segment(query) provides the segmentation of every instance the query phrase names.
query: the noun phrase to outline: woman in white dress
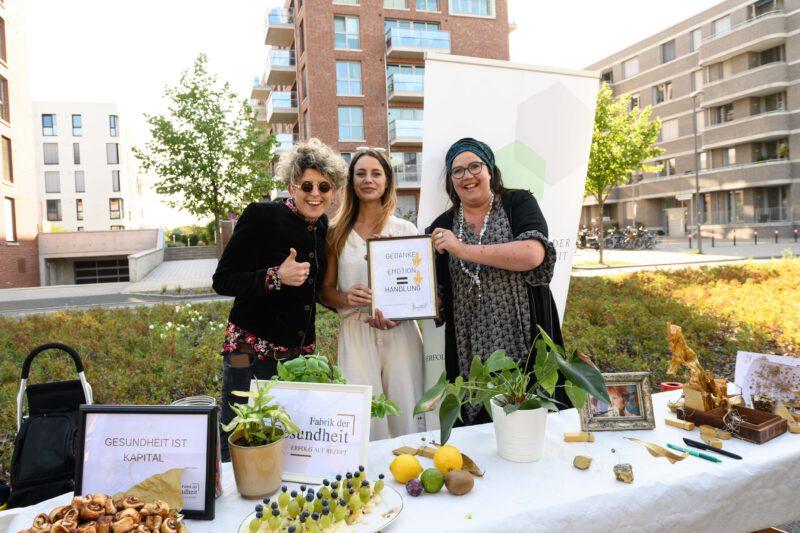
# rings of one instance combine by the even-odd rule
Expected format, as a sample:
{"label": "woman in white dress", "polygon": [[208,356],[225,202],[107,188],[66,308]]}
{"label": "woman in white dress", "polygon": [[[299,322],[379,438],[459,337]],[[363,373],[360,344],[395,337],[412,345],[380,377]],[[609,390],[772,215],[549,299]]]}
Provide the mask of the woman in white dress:
{"label": "woman in white dress", "polygon": [[329,228],[327,249],[328,263],[320,294],[321,303],[337,309],[342,319],[338,340],[338,364],[349,384],[372,384],[374,396],[383,393],[398,405],[402,412],[400,416],[372,420],[370,434],[371,441],[425,430],[423,416],[413,416],[414,405],[423,392],[423,353],[420,333],[414,320],[396,322],[386,319],[378,309],[374,317],[370,316],[371,292],[369,288],[366,255],[366,239],[375,236],[399,236],[418,235],[413,223],[391,215],[396,207],[395,184],[392,169],[385,157],[376,151],[369,149],[357,152],[352,158],[339,209]]}

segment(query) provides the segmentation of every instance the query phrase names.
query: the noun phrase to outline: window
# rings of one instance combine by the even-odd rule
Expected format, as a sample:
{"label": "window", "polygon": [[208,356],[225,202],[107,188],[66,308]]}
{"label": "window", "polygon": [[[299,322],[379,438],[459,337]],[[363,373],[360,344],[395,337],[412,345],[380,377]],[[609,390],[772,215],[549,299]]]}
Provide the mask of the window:
{"label": "window", "polygon": [[76,231],[80,232],[83,231],[84,231],[84,227],[82,226],[77,226]]}
{"label": "window", "polygon": [[76,199],[76,220],[80,221],[84,220],[83,211],[83,203],[82,199]]}
{"label": "window", "polygon": [[43,143],[43,156],[45,165],[59,164],[58,145],[57,143]]}
{"label": "window", "polygon": [[15,207],[15,199],[6,197],[4,199],[4,216],[5,238],[6,242],[16,242],[17,240],[16,220]]}
{"label": "window", "polygon": [[112,137],[118,137],[118,124],[119,120],[117,115],[109,115],[109,135]]}
{"label": "window", "polygon": [[731,20],[729,15],[713,21],[712,24],[712,35],[715,36],[721,35],[730,31],[731,27]]}
{"label": "window", "polygon": [[753,204],[755,212],[755,222],[760,223],[773,222],[787,220],[790,212],[788,198],[789,200],[789,186],[778,186],[776,187],[761,187],[753,189]]}
{"label": "window", "polygon": [[301,57],[303,55],[305,46],[304,43],[305,39],[304,26],[304,22],[301,22],[299,28],[299,39],[298,41],[299,53],[298,57]]}
{"label": "window", "polygon": [[731,147],[732,148],[722,149],[722,166],[730,166],[736,164],[736,152],[735,148]]}
{"label": "window", "polygon": [[759,0],[750,6],[751,9],[749,14],[749,18],[754,18],[762,16],[775,11],[779,11],[783,9],[783,0]]}
{"label": "window", "polygon": [[80,144],[78,143],[73,143],[73,157],[74,163],[75,165],[79,165],[81,161],[80,160]]}
{"label": "window", "polygon": [[697,130],[698,133],[703,132],[705,128],[704,112],[702,111],[697,111],[695,115],[695,118],[696,122],[695,123]]}
{"label": "window", "polygon": [[0,18],[0,58],[3,62],[7,62],[6,49],[6,45],[5,26],[4,19]]}
{"label": "window", "polygon": [[109,198],[109,218],[115,220],[122,219],[123,207],[123,199],[119,198]]}
{"label": "window", "polygon": [[422,163],[422,154],[417,152],[393,152],[391,154],[391,162],[394,172],[396,181],[399,185],[405,183],[419,185],[421,177]]}
{"label": "window", "polygon": [[627,79],[639,73],[639,62],[637,56],[622,63],[622,78]]}
{"label": "window", "polygon": [[334,16],[334,43],[336,49],[360,49],[359,21],[359,17],[350,17]]}
{"label": "window", "polygon": [[661,170],[658,170],[657,177],[662,177],[671,176],[675,174],[675,158],[669,158],[656,163],[661,166]]}
{"label": "window", "polygon": [[785,92],[781,92],[759,97],[750,97],[750,115],[757,115],[763,113],[785,110]]}
{"label": "window", "polygon": [[726,218],[725,222],[732,223],[743,222],[744,206],[743,190],[736,190],[734,191],[728,191],[728,193],[725,197],[725,204]]}
{"label": "window", "polygon": [[41,118],[42,124],[42,136],[57,136],[57,131],[56,114],[42,114]]}
{"label": "window", "polygon": [[310,138],[311,135],[310,130],[310,123],[308,110],[305,110],[303,116],[303,126],[305,138],[306,139]]}
{"label": "window", "polygon": [[452,14],[486,16],[494,16],[494,0],[450,0],[450,14]]}
{"label": "window", "polygon": [[363,113],[363,108],[359,107],[338,107],[338,114],[339,140],[364,140]]}
{"label": "window", "polygon": [[0,76],[0,119],[10,123],[10,107],[9,103],[8,82],[3,76]]}
{"label": "window", "polygon": [[432,11],[436,12],[440,11],[439,0],[416,0],[416,11]]}
{"label": "window", "polygon": [[395,120],[411,120],[422,121],[424,118],[424,109],[404,108],[389,108],[388,115],[388,121],[391,122]]}
{"label": "window", "polygon": [[630,112],[634,110],[632,109],[640,109],[640,93],[636,93],[631,95],[628,106],[628,111]]}
{"label": "window", "polygon": [[712,125],[714,125],[732,121],[735,117],[733,103],[723,104],[725,105],[715,107],[711,109],[711,121]]}
{"label": "window", "polygon": [[403,9],[408,9],[408,0],[384,0],[384,8]]}
{"label": "window", "polygon": [[62,221],[61,208],[61,200],[55,199],[57,200],[46,200],[47,218],[48,221]]}
{"label": "window", "polygon": [[44,173],[45,181],[45,193],[57,193],[61,192],[60,187],[60,173],[57,171],[47,171]]}
{"label": "window", "polygon": [[778,159],[781,146],[785,144],[788,146],[787,139],[782,140],[768,141],[753,144],[753,157],[755,162]]}
{"label": "window", "polygon": [[[74,274],[75,284],[122,282],[129,281],[129,270],[128,261],[125,257],[120,259],[79,261],[74,262]],[[111,226],[111,230],[119,230],[124,229],[124,226]]]}
{"label": "window", "polygon": [[301,71],[301,101],[308,97],[308,91],[307,84],[308,86],[306,68],[304,64]]}
{"label": "window", "polygon": [[126,228],[122,225],[111,225],[110,228],[110,230],[115,231],[121,231],[125,229]]}
{"label": "window", "polygon": [[391,64],[387,64],[387,80],[390,75],[394,74],[415,75],[424,76],[424,66],[420,65],[411,65]]}
{"label": "window", "polygon": [[609,70],[604,72],[601,75],[601,83],[606,83],[610,85],[613,84],[613,70]]}
{"label": "window", "polygon": [[3,136],[0,145],[0,150],[2,150],[2,172],[3,180],[9,183],[13,183],[14,181],[13,163],[12,156],[12,144],[10,138]]}
{"label": "window", "polygon": [[678,119],[670,119],[662,122],[661,135],[662,133],[662,141],[670,141],[678,138],[679,134]]}
{"label": "window", "polygon": [[661,64],[666,63],[675,59],[676,57],[676,46],[675,38],[665,43],[661,44],[660,50],[661,56]]}
{"label": "window", "polygon": [[337,95],[344,96],[362,96],[361,65],[359,62],[354,62],[336,61],[336,68]]}
{"label": "window", "polygon": [[119,164],[119,160],[118,143],[106,143],[107,151],[107,164]]}
{"label": "window", "polygon": [[698,154],[699,158],[699,170],[705,170],[708,168],[707,165],[707,152],[702,152]]}
{"label": "window", "polygon": [[113,170],[112,173],[112,191],[115,192],[120,192],[121,188],[120,179],[120,171],[118,170]]}
{"label": "window", "polygon": [[384,32],[394,28],[401,29],[405,29],[421,31],[439,31],[439,24],[435,22],[414,21],[391,19],[384,19]]}
{"label": "window", "polygon": [[82,136],[82,115],[78,114],[73,114],[71,118],[72,118],[72,136]]}
{"label": "window", "polygon": [[751,54],[750,59],[750,68],[753,68],[771,63],[784,61],[785,55],[785,50],[783,45],[781,45],[759,52]]}
{"label": "window", "polygon": [[672,99],[672,82],[666,82],[653,87],[653,105],[656,105],[666,101]]}
{"label": "window", "polygon": [[77,193],[81,192],[85,192],[85,175],[84,171],[75,171],[74,176],[74,182],[75,192]]}
{"label": "window", "polygon": [[348,167],[352,159],[352,153],[350,152],[342,152],[341,151],[340,156],[345,163]]}
{"label": "window", "polygon": [[698,70],[691,73],[690,78],[691,91],[693,92],[702,89],[703,85],[703,81],[702,70]]}
{"label": "window", "polygon": [[699,47],[701,43],[702,39],[702,32],[700,28],[698,28],[690,32],[690,51],[696,51]]}

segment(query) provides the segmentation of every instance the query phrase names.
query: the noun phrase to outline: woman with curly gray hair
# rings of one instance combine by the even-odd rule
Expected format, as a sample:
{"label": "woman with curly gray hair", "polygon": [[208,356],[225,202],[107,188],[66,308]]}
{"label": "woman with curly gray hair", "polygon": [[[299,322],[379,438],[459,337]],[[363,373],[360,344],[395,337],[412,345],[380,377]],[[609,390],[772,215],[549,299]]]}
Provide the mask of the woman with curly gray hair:
{"label": "woman with curly gray hair", "polygon": [[[260,202],[249,204],[238,220],[232,236],[223,253],[213,278],[213,288],[219,294],[235,297],[223,343],[222,423],[226,424],[234,417],[230,403],[247,401],[232,394],[233,390],[249,390],[251,378],[268,379],[276,374],[277,362],[315,352],[315,304],[327,263],[325,249],[328,220],[325,213],[333,199],[335,191],[344,181],[347,170],[341,157],[317,139],[311,139],[295,146],[281,157],[276,173],[286,182],[290,197],[272,202]],[[229,460],[227,434],[221,443],[224,462]]]}

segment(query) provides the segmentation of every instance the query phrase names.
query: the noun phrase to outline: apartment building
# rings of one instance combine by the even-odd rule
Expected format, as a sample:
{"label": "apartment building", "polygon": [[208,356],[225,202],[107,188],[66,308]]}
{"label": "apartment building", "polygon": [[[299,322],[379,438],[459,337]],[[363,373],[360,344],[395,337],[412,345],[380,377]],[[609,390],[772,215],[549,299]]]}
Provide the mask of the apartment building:
{"label": "apartment building", "polygon": [[[754,231],[770,238],[776,230],[786,238],[800,225],[800,26],[800,0],[728,0],[587,67],[602,72],[602,80],[610,84],[616,97],[630,93],[632,106],[652,106],[654,116],[661,118],[662,128],[657,145],[665,150],[662,156],[648,163],[661,165],[660,172],[632,176],[628,183],[615,189],[605,206],[604,216],[623,225],[638,223],[654,228],[660,228],[672,236],[682,236],[695,230],[695,217],[699,216],[704,236],[751,238]],[[586,198],[581,223],[592,224],[601,216],[594,200]],[[695,163],[698,167],[700,202],[695,206]]]}
{"label": "apartment building", "polygon": [[335,148],[347,160],[360,145],[384,148],[392,162],[398,186],[398,213],[415,218],[419,196],[424,112],[424,56],[427,51],[504,60],[509,58],[507,1],[501,0],[288,0],[284,8],[269,10],[265,22],[265,44],[271,47],[262,77],[255,82],[251,97],[255,102],[259,120],[278,134],[280,154],[300,139],[316,137]]}
{"label": "apartment building", "polygon": [[95,103],[33,102],[34,148],[42,220],[40,222],[43,231],[102,231],[132,229],[138,226],[134,219],[138,194],[136,176],[127,166],[127,150],[116,104]]}
{"label": "apartment building", "polygon": [[38,217],[36,183],[33,159],[31,122],[30,124],[31,106],[28,75],[26,2],[0,2],[0,153],[2,157],[0,187],[0,220],[0,288],[35,286],[39,284],[37,229]]}

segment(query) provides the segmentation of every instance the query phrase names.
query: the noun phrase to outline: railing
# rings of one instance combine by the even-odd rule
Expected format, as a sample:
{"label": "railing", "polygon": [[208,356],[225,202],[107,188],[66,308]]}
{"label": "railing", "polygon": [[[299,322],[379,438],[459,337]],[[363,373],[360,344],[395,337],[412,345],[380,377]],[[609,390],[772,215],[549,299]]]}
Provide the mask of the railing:
{"label": "railing", "polygon": [[390,95],[397,92],[408,93],[424,93],[424,75],[414,74],[404,74],[396,73],[391,75],[387,79],[387,90]]}
{"label": "railing", "polygon": [[386,46],[387,50],[393,47],[406,47],[437,51],[450,51],[451,36],[449,31],[439,30],[419,30],[399,28],[389,28],[386,32]]}
{"label": "railing", "polygon": [[419,165],[411,164],[406,165],[397,165],[393,167],[394,174],[397,184],[400,185],[419,184],[421,180],[421,170]]}
{"label": "railing", "polygon": [[265,69],[268,71],[276,67],[296,67],[296,57],[294,49],[274,49],[269,52]]}
{"label": "railing", "polygon": [[755,208],[755,223],[762,223],[784,221],[788,220],[788,209],[781,206],[776,207]]}
{"label": "railing", "polygon": [[269,98],[267,101],[267,117],[271,116],[274,111],[283,111],[296,110],[298,106],[297,99],[297,93],[293,91],[292,92],[284,91],[276,91],[271,93]]}
{"label": "railing", "polygon": [[728,34],[741,28],[777,14],[784,14],[784,8],[779,8],[746,20],[740,23],[730,27],[725,31],[704,37],[701,42],[703,43]]}
{"label": "railing", "polygon": [[294,24],[293,10],[286,8],[274,8],[267,13],[264,26],[266,30],[271,25],[283,25]]}
{"label": "railing", "polygon": [[423,135],[423,120],[407,120],[397,119],[389,123],[389,142],[407,140],[421,140]]}
{"label": "railing", "polygon": [[299,141],[299,135],[290,133],[276,133],[276,139],[278,143],[275,149],[277,153],[287,152],[291,147]]}

